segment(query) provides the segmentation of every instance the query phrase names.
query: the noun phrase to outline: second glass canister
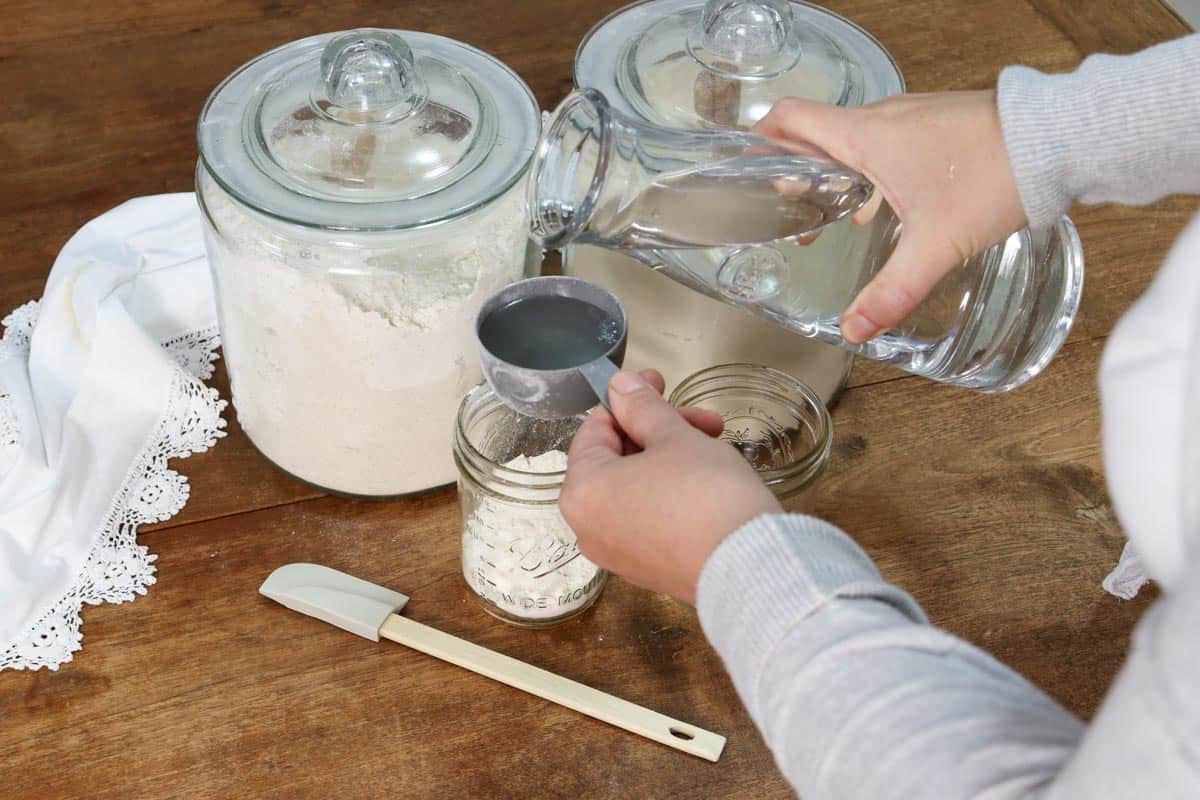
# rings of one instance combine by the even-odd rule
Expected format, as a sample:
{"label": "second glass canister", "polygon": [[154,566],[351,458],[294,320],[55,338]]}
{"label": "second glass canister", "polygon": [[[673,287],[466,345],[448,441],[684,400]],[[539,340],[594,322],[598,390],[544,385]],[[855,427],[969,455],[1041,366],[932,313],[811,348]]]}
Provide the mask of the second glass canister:
{"label": "second glass canister", "polygon": [[[692,130],[748,130],[782,97],[799,97],[853,108],[905,90],[899,68],[882,44],[848,20],[810,3],[769,0],[718,3],[701,0],[652,0],[632,3],[602,19],[584,38],[576,55],[574,86],[599,89],[619,112],[668,128]],[[564,252],[564,273],[597,282],[621,296],[632,320],[627,363],[632,368],[660,368],[670,390],[682,377],[710,365],[749,360],[786,371],[812,387],[832,406],[850,372],[852,353],[796,334],[769,318],[748,314],[713,294],[703,294],[631,259],[627,251],[608,251],[589,245],[570,245]],[[837,307],[843,292],[853,290],[857,265],[869,256],[876,232],[872,228],[851,224],[833,227],[811,244],[765,248],[782,252],[809,297]],[[704,277],[716,271],[726,256],[723,249],[672,251],[668,267]],[[847,265],[835,281],[817,279],[826,263]]]}

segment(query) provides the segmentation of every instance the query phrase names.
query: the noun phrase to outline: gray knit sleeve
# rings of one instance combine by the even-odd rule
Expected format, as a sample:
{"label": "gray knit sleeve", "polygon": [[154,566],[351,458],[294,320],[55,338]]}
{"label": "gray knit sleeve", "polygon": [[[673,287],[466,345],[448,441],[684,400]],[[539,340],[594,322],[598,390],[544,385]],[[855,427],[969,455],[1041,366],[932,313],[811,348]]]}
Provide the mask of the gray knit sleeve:
{"label": "gray knit sleeve", "polygon": [[[809,516],[768,516],[752,521],[729,537],[707,561],[698,586],[698,610],[705,633],[722,657],[740,694],[784,774],[804,799],[845,798],[900,800],[973,798],[991,790],[997,799],[1032,796],[1036,787],[1049,783],[1078,744],[1083,725],[1023,679],[981,651],[929,625],[919,607],[901,590],[884,582],[868,556],[838,528]],[[999,780],[1009,791],[995,792]]]}
{"label": "gray knit sleeve", "polygon": [[971,645],[929,625],[915,603],[903,591],[886,583],[866,554],[838,528],[810,516],[762,516],[733,533],[707,560],[698,586],[698,610],[705,633],[724,660],[739,693],[785,776],[805,800],[864,798],[898,800],[989,798],[995,800],[1119,797],[1193,798],[1200,778],[1200,637],[1200,566],[1189,579],[1189,590],[1162,600],[1142,624],[1121,677],[1090,730],[1019,675]]}
{"label": "gray knit sleeve", "polygon": [[999,112],[1006,146],[1026,214],[1034,227],[1046,227],[1067,211],[1075,199],[1088,203],[1146,204],[1172,193],[1200,193],[1200,34],[1195,34],[1127,56],[1093,55],[1072,74],[1048,75],[1026,67],[1009,67],[1001,72],[998,89]]}

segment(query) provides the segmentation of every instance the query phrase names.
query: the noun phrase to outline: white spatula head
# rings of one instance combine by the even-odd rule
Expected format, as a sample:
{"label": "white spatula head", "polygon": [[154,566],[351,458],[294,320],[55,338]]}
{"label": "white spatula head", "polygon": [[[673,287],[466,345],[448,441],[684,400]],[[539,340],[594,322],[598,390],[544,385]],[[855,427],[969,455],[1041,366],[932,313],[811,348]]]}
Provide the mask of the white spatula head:
{"label": "white spatula head", "polygon": [[409,599],[405,595],[324,566],[308,563],[294,563],[280,567],[270,574],[259,589],[260,593],[294,610],[319,619],[376,642],[380,641],[379,630],[389,615],[402,609]]}

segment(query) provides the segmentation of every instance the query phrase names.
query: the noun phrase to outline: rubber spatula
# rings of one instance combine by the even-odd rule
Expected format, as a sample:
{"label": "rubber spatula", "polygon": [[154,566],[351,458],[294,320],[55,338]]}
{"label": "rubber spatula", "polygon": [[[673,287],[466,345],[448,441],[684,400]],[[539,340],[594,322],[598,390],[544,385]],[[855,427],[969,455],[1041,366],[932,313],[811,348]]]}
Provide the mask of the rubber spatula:
{"label": "rubber spatula", "polygon": [[689,754],[715,762],[721,756],[726,738],[696,727],[402,617],[397,613],[407,604],[407,596],[324,566],[305,563],[294,563],[277,568],[260,586],[260,593],[288,607],[376,642],[385,638]]}

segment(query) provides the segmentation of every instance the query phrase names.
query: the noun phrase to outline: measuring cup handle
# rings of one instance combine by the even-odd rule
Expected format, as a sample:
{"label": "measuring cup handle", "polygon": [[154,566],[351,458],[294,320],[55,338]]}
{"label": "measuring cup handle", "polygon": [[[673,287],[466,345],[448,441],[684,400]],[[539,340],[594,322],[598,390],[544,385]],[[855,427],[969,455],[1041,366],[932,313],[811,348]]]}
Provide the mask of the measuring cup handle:
{"label": "measuring cup handle", "polygon": [[612,378],[620,369],[617,365],[607,358],[601,358],[578,367],[579,371],[585,378],[605,409],[611,411],[608,393],[608,385]]}

